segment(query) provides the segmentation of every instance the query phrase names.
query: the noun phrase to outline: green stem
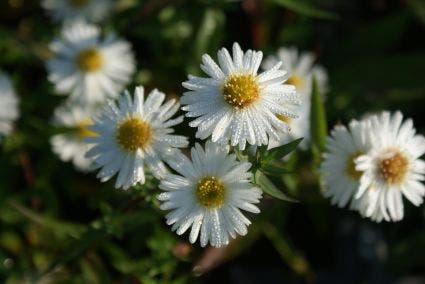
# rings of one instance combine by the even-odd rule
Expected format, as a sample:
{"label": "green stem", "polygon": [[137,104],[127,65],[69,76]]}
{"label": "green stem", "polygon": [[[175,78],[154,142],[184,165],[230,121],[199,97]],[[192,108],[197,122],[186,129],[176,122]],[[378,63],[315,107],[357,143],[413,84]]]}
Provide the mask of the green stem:
{"label": "green stem", "polygon": [[314,274],[310,267],[310,265],[306,259],[299,253],[295,251],[289,243],[290,242],[281,235],[275,226],[268,222],[264,222],[261,227],[264,235],[268,238],[275,248],[280,255],[283,261],[296,273],[302,276],[309,283],[313,282]]}

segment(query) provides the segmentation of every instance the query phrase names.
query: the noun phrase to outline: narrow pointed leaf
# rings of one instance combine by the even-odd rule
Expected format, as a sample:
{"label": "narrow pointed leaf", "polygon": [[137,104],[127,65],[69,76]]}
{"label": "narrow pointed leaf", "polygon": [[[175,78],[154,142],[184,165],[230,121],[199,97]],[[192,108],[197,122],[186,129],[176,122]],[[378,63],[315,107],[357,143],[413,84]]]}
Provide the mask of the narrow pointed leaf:
{"label": "narrow pointed leaf", "polygon": [[297,200],[290,197],[285,194],[275,186],[271,180],[261,171],[257,170],[254,175],[255,183],[265,192],[271,196],[277,198],[281,200],[292,202],[298,202]]}
{"label": "narrow pointed leaf", "polygon": [[274,160],[276,161],[272,161],[272,162],[262,166],[261,169],[266,175],[274,176],[279,177],[283,175],[284,174],[293,173],[290,171],[288,171],[286,163],[281,160]]}
{"label": "narrow pointed leaf", "polygon": [[219,43],[218,39],[222,33],[219,32],[223,29],[226,18],[221,10],[215,9],[206,9],[203,16],[203,20],[200,24],[194,41],[193,48],[193,56],[191,56],[192,61],[191,62],[192,64],[187,68],[189,68],[188,72],[192,74],[197,74],[199,62],[198,61],[200,57],[210,49],[215,46]]}
{"label": "narrow pointed leaf", "polygon": [[281,159],[296,149],[299,144],[303,139],[302,137],[291,142],[281,146],[272,149],[267,152],[265,152],[265,156],[262,161],[263,164],[267,164],[273,162],[274,160],[278,160]]}

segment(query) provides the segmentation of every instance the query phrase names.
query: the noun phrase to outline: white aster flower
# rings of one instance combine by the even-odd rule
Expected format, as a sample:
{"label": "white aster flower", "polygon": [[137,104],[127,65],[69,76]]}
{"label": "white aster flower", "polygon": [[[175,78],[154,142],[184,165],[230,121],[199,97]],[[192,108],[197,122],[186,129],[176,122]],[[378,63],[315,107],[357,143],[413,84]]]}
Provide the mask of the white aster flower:
{"label": "white aster flower", "polygon": [[403,219],[404,213],[402,195],[416,206],[418,206],[423,202],[423,198],[425,194],[425,186],[421,183],[425,178],[425,162],[419,158],[425,153],[425,140],[424,136],[416,134],[412,120],[409,119],[403,122],[403,116],[399,111],[392,114],[388,112],[382,112],[381,114],[372,116],[368,118],[370,125],[370,131],[369,136],[371,140],[372,148],[366,154],[359,156],[356,160],[356,170],[364,172],[360,180],[360,186],[356,198],[360,198],[359,205],[359,209],[360,213],[367,217],[371,217],[372,220],[379,222],[383,219],[387,221],[398,221]]}
{"label": "white aster flower", "polygon": [[183,122],[183,115],[174,119],[170,119],[178,110],[181,105],[173,99],[163,104],[165,94],[156,90],[151,91],[144,102],[144,87],[136,87],[134,101],[127,91],[118,100],[118,105],[110,101],[98,118],[93,118],[94,124],[88,128],[98,135],[86,138],[86,142],[96,144],[87,153],[87,157],[94,157],[95,166],[101,169],[97,176],[103,182],[108,180],[118,172],[115,187],[127,189],[139,182],[143,184],[145,180],[144,165],[148,167],[153,176],[160,179],[168,172],[163,160],[167,162],[179,153],[179,148],[188,146],[188,141],[186,137],[172,134],[174,130],[170,127]]}
{"label": "white aster flower", "polygon": [[118,39],[112,33],[103,38],[101,37],[99,28],[82,21],[76,21],[64,26],[61,38],[54,41],[50,46],[51,49],[54,53],[54,57],[47,62],[47,66],[49,73],[49,80],[55,84],[55,91],[61,95],[66,95],[70,94],[70,100],[82,103],[89,103],[102,102],[107,98],[116,98],[130,80],[135,70],[135,60],[129,43],[125,41]]}
{"label": "white aster flower", "polygon": [[8,135],[11,131],[13,127],[13,122],[17,119],[19,115],[19,111],[18,106],[19,100],[15,93],[12,85],[10,80],[8,76],[1,72],[0,73],[0,140],[1,136]]}
{"label": "white aster flower", "polygon": [[158,187],[166,192],[159,194],[158,199],[162,201],[161,210],[172,210],[166,216],[167,224],[172,225],[172,231],[176,230],[180,236],[191,227],[189,239],[191,243],[195,242],[200,234],[200,246],[205,246],[209,243],[216,248],[229,244],[229,236],[235,238],[237,234],[245,235],[250,221],[240,212],[243,210],[254,213],[261,212],[254,204],[259,203],[263,191],[251,184],[252,174],[248,171],[251,166],[249,162],[238,162],[234,154],[228,155],[228,147],[207,140],[205,150],[197,143],[191,151],[192,162],[182,154],[179,160],[174,160],[170,165],[181,175],[168,174]]}
{"label": "white aster flower", "polygon": [[256,74],[262,59],[262,53],[250,50],[244,53],[238,44],[234,42],[232,58],[226,48],[222,48],[218,53],[218,66],[207,53],[203,55],[201,69],[211,78],[203,78],[189,75],[188,80],[182,85],[190,91],[185,92],[181,99],[181,103],[186,106],[181,108],[187,112],[186,117],[198,117],[188,124],[192,127],[198,127],[196,137],[203,139],[212,136],[213,143],[220,140],[230,141],[233,146],[239,145],[239,149],[244,149],[247,142],[252,145],[267,145],[270,137],[278,137],[280,131],[289,131],[288,125],[277,118],[277,114],[292,118],[296,118],[296,107],[299,103],[294,86],[283,83],[286,72],[279,69],[281,63],[277,64],[270,69],[260,74]]}
{"label": "white aster flower", "polygon": [[79,105],[74,105],[66,104],[55,109],[54,118],[54,124],[59,127],[64,127],[69,128],[69,131],[59,134],[54,135],[50,140],[53,152],[58,155],[62,161],[72,161],[75,167],[79,170],[85,172],[92,170],[92,159],[86,158],[85,154],[91,147],[83,140],[87,137],[95,136],[96,134],[88,129],[87,127],[92,124],[91,116],[94,116],[96,110],[92,107],[87,107]]}
{"label": "white aster flower", "polygon": [[356,120],[352,120],[349,124],[347,129],[344,125],[337,125],[331,132],[330,136],[327,137],[326,148],[320,168],[320,171],[322,175],[323,191],[324,196],[331,199],[331,203],[340,207],[344,207],[351,199],[351,208],[356,209],[356,201],[353,199],[359,188],[359,182],[362,172],[356,170],[355,159],[361,155],[366,153],[370,148],[370,144],[368,138],[368,124],[364,122],[360,122]]}
{"label": "white aster flower", "polygon": [[313,76],[315,77],[319,89],[322,94],[327,91],[328,78],[326,70],[322,66],[314,64],[315,58],[314,54],[310,52],[305,52],[301,53],[295,48],[282,48],[278,50],[277,54],[267,57],[264,61],[263,67],[266,71],[280,61],[282,62],[282,69],[288,71],[288,75],[285,83],[290,84],[295,86],[301,101],[301,106],[299,110],[299,119],[293,119],[283,116],[278,117],[290,125],[291,129],[290,133],[283,133],[278,140],[271,140],[269,148],[276,147],[287,143],[298,138],[305,137],[299,146],[303,149],[306,149],[310,141],[310,116],[312,89],[312,84]]}
{"label": "white aster flower", "polygon": [[90,22],[100,22],[108,15],[111,10],[113,6],[113,2],[110,0],[43,0],[42,5],[48,12],[52,16],[54,20],[60,22],[71,21],[79,19],[83,19]]}

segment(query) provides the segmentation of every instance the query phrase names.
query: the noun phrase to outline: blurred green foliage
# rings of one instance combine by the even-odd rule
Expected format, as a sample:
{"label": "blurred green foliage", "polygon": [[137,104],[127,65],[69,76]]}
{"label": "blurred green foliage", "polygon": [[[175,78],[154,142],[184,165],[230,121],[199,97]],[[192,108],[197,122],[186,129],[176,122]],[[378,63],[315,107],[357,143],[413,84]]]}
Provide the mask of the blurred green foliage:
{"label": "blurred green foliage", "polygon": [[[379,281],[415,276],[425,277],[425,258],[424,209],[406,205],[407,217],[400,223],[375,225],[352,212],[334,208],[321,196],[315,169],[318,153],[297,152],[285,160],[284,169],[295,174],[272,178],[283,188],[275,189],[298,199],[300,203],[290,203],[264,197],[261,215],[253,217],[249,235],[238,239],[227,248],[216,251],[189,245],[185,236],[177,236],[166,226],[155,197],[157,182],[150,178],[146,184],[127,191],[115,190],[111,183],[102,184],[91,175],[78,174],[70,164],[62,162],[51,153],[49,137],[59,130],[48,125],[53,111],[63,99],[53,95],[53,89],[47,78],[44,62],[50,55],[47,45],[59,33],[60,27],[51,23],[37,1],[23,0],[0,1],[0,68],[10,74],[21,101],[21,116],[12,135],[2,142],[0,160],[0,283],[207,283],[216,281],[239,283],[234,279],[267,280],[271,283],[290,283],[313,282],[325,279],[325,283],[338,283],[338,271],[344,274],[348,283],[375,283],[373,266],[384,272]],[[132,85],[144,84],[148,90],[157,87],[171,96],[179,96],[183,90],[181,83],[188,73],[201,74],[199,67],[202,53],[214,54],[222,46],[228,46],[236,40],[245,48],[260,49],[271,55],[279,46],[296,46],[303,50],[313,50],[329,72],[331,89],[324,102],[327,118],[326,126],[322,104],[316,104],[312,122],[318,149],[323,148],[323,133],[328,127],[380,109],[400,110],[413,119],[419,132],[425,133],[424,99],[425,33],[425,3],[419,0],[396,1],[384,0],[361,1],[337,0],[304,1],[282,0],[211,1],[203,0],[149,1],[121,0],[116,2],[116,10],[103,26],[105,31],[114,31],[131,42],[137,56],[138,70]],[[380,236],[370,249],[361,232],[370,229]],[[230,264],[199,278],[193,275],[206,272],[231,259]],[[176,131],[188,135],[194,141],[194,131],[180,125]],[[362,250],[376,252],[377,258],[366,257]],[[277,168],[283,165],[269,165],[269,172]],[[314,100],[322,100],[317,93]]]}

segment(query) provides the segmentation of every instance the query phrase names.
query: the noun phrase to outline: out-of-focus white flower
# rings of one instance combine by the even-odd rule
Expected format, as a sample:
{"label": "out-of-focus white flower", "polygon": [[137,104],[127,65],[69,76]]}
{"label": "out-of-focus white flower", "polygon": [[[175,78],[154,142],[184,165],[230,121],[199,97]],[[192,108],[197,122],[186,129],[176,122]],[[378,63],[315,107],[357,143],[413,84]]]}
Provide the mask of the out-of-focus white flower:
{"label": "out-of-focus white flower", "polygon": [[86,138],[86,142],[95,144],[87,153],[87,157],[94,157],[95,166],[101,169],[97,176],[103,182],[108,180],[113,176],[118,173],[115,185],[116,189],[122,187],[126,189],[140,182],[142,185],[145,181],[145,164],[155,178],[161,179],[166,175],[167,169],[163,161],[168,161],[180,153],[179,148],[188,146],[188,141],[186,137],[172,134],[174,130],[170,127],[183,122],[183,115],[174,119],[170,119],[178,110],[180,106],[178,102],[173,99],[163,103],[166,95],[154,89],[144,101],[144,87],[136,87],[134,101],[127,91],[118,99],[118,105],[110,101],[98,118],[93,118],[94,124],[88,128],[98,135]]}
{"label": "out-of-focus white flower", "polygon": [[218,66],[208,54],[203,55],[201,68],[210,78],[205,78],[189,75],[189,79],[182,85],[190,91],[185,92],[181,99],[187,117],[198,117],[189,123],[190,127],[198,127],[196,137],[206,140],[210,135],[213,142],[221,140],[229,141],[234,146],[239,145],[239,149],[244,149],[247,142],[252,145],[267,145],[272,137],[279,138],[279,132],[289,131],[287,123],[278,119],[277,115],[293,118],[297,117],[296,109],[299,102],[297,98],[294,86],[283,83],[287,71],[279,69],[281,62],[264,72],[257,74],[262,58],[262,52],[249,50],[244,53],[238,44],[234,42],[233,49],[233,57],[231,57],[227,49],[223,48],[218,52]]}
{"label": "out-of-focus white flower", "polygon": [[50,46],[55,55],[47,62],[47,66],[49,73],[49,80],[55,84],[55,91],[61,95],[70,95],[70,100],[74,102],[87,103],[103,102],[107,98],[113,98],[117,97],[129,81],[135,70],[135,60],[129,43],[123,40],[117,39],[112,33],[103,38],[98,27],[87,23],[83,21],[75,21],[64,26],[62,32],[61,38],[54,41]]}
{"label": "out-of-focus white flower", "polygon": [[91,116],[93,116],[96,112],[96,108],[72,104],[66,104],[55,109],[54,118],[54,124],[59,127],[64,127],[69,128],[69,131],[61,134],[53,135],[50,141],[51,143],[53,152],[57,154],[62,161],[72,161],[75,167],[80,171],[87,172],[91,170],[92,159],[86,158],[85,154],[91,147],[83,141],[87,137],[95,136],[96,134],[88,129],[87,127],[92,124]]}
{"label": "out-of-focus white flower", "polygon": [[327,91],[328,78],[326,70],[322,66],[314,64],[315,58],[314,54],[310,52],[304,52],[300,53],[297,48],[282,48],[278,50],[277,54],[267,57],[264,61],[263,67],[266,71],[280,61],[282,62],[282,69],[288,71],[288,76],[285,83],[290,84],[295,86],[298,94],[302,103],[299,110],[299,119],[293,119],[280,115],[278,117],[288,123],[291,127],[291,131],[287,133],[283,133],[278,140],[272,140],[268,148],[276,147],[287,143],[297,138],[304,137],[300,145],[301,149],[306,149],[310,141],[310,112],[311,106],[312,84],[313,76],[315,77],[319,89],[322,94]]}
{"label": "out-of-focus white flower", "polygon": [[343,126],[336,126],[326,144],[326,151],[321,167],[324,189],[324,195],[331,198],[332,203],[342,207],[351,201],[351,208],[359,211],[362,216],[368,217],[377,222],[385,221],[398,221],[403,219],[404,215],[403,195],[416,206],[422,204],[425,193],[425,186],[421,183],[425,178],[425,162],[420,158],[425,152],[425,137],[417,134],[411,119],[404,121],[401,112],[392,113],[385,111],[379,114],[368,116],[359,122],[355,121],[350,122],[348,129]]}
{"label": "out-of-focus white flower", "polygon": [[0,140],[1,137],[9,134],[13,128],[13,124],[15,120],[19,117],[19,111],[18,106],[19,100],[16,95],[10,80],[7,75],[0,71]]}
{"label": "out-of-focus white flower", "polygon": [[189,239],[191,243],[195,243],[199,236],[201,246],[205,246],[209,243],[216,248],[229,244],[229,237],[235,238],[237,234],[245,235],[250,221],[240,212],[243,210],[254,213],[261,212],[254,204],[259,203],[262,194],[261,190],[253,185],[250,181],[252,174],[248,171],[251,166],[249,162],[238,162],[234,154],[228,155],[228,147],[207,140],[204,150],[198,143],[191,151],[192,162],[183,155],[179,155],[179,159],[174,160],[169,164],[181,175],[168,174],[158,187],[166,192],[159,194],[158,199],[162,201],[161,209],[172,211],[166,215],[167,224],[172,225],[172,230],[176,230],[179,235],[191,228]]}
{"label": "out-of-focus white flower", "polygon": [[348,202],[352,201],[352,206],[355,207],[353,199],[359,188],[359,182],[362,172],[356,170],[355,159],[361,155],[365,154],[370,148],[369,140],[367,135],[369,135],[367,123],[353,120],[349,123],[348,128],[342,125],[337,125],[331,132],[330,136],[327,137],[326,150],[324,154],[320,169],[322,176],[324,196],[330,198],[332,204],[336,204],[339,208],[346,206]]}
{"label": "out-of-focus white flower", "polygon": [[359,200],[358,208],[361,214],[375,221],[379,222],[383,220],[390,221],[398,221],[403,219],[404,213],[402,195],[416,206],[422,204],[425,193],[425,186],[421,183],[425,178],[425,162],[419,158],[425,153],[425,140],[424,136],[416,134],[416,130],[413,126],[413,121],[409,119],[403,122],[403,116],[401,112],[390,113],[386,111],[377,115],[373,115],[366,119],[370,122],[370,127],[368,136],[371,141],[372,148],[367,152],[360,156],[356,160],[356,170],[364,172],[360,179],[360,186],[356,196]]}
{"label": "out-of-focus white flower", "polygon": [[108,15],[111,10],[113,6],[113,1],[109,0],[43,0],[42,3],[43,8],[45,8],[55,21],[60,22],[72,21],[79,19],[83,19],[90,22],[100,22]]}

